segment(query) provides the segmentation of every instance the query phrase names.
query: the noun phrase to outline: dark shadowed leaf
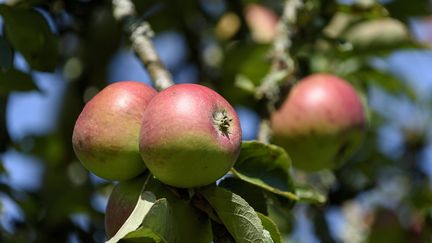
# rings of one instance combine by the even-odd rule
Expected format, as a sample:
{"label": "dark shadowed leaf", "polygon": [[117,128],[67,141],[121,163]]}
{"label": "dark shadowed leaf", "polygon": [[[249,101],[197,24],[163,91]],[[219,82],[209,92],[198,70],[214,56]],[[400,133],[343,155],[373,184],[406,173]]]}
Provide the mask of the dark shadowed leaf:
{"label": "dark shadowed leaf", "polygon": [[53,71],[57,64],[58,52],[58,37],[53,34],[48,24],[42,15],[34,9],[26,8],[13,7],[5,5],[0,5],[0,15],[2,15],[4,19],[6,37],[14,48],[21,53],[29,64],[31,68],[42,71]]}
{"label": "dark shadowed leaf", "polygon": [[38,88],[34,83],[31,75],[18,70],[12,69],[9,70],[5,72],[0,72],[0,96],[4,96],[13,91],[27,91],[38,90]]}
{"label": "dark shadowed leaf", "polygon": [[263,226],[258,216],[251,206],[241,197],[231,192],[219,187],[214,186],[210,186],[199,191],[214,209],[221,220],[236,242],[240,243],[259,242],[267,242],[264,235]]}
{"label": "dark shadowed leaf", "polygon": [[10,139],[9,133],[6,124],[6,119],[7,97],[2,97],[1,92],[0,95],[0,153],[6,151],[9,145]]}
{"label": "dark shadowed leaf", "polygon": [[267,214],[267,205],[265,196],[263,192],[263,189],[245,181],[238,178],[232,177],[225,177],[219,184],[219,186],[227,189],[240,196],[248,202],[255,210],[264,214]]}
{"label": "dark shadowed leaf", "polygon": [[255,141],[246,141],[242,143],[242,149],[239,157],[233,169],[231,170],[234,175],[241,179],[261,188],[292,200],[296,200],[298,199],[294,192],[294,188],[292,180],[289,173],[289,169],[291,165],[291,160],[285,150],[275,145],[269,144],[265,144]]}
{"label": "dark shadowed leaf", "polygon": [[375,68],[367,66],[359,70],[348,75],[347,74],[347,78],[351,80],[367,83],[370,85],[374,85],[378,86],[391,93],[398,94],[402,93],[415,100],[415,92],[409,85],[399,78],[392,74],[384,70],[380,70]]}
{"label": "dark shadowed leaf", "polygon": [[2,36],[0,36],[0,71],[5,71],[9,70],[12,66],[13,62],[13,51],[6,39]]}
{"label": "dark shadowed leaf", "polygon": [[426,0],[418,0],[410,1],[398,0],[394,0],[392,1],[388,1],[385,5],[385,6],[392,16],[397,18],[403,21],[408,21],[410,17],[417,16],[421,16],[430,15],[430,1]]}

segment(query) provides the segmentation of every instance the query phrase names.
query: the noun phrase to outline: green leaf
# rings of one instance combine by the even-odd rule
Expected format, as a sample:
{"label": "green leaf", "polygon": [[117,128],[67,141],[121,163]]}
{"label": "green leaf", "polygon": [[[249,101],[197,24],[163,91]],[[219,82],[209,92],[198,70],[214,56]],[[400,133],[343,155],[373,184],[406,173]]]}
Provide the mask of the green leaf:
{"label": "green leaf", "polygon": [[10,69],[12,67],[13,63],[14,54],[13,51],[8,42],[3,36],[0,36],[0,71],[6,71]]}
{"label": "green leaf", "polygon": [[298,197],[294,193],[294,186],[289,171],[291,164],[291,160],[283,148],[270,144],[265,144],[255,141],[246,141],[242,143],[242,149],[238,159],[234,167],[231,171],[238,178],[268,191],[292,200],[298,200]]}
{"label": "green leaf", "polygon": [[226,177],[221,180],[218,186],[225,188],[236,194],[240,196],[244,199],[257,211],[262,213],[267,214],[267,205],[266,198],[264,194],[263,189],[245,181],[238,178],[232,177]]}
{"label": "green leaf", "polygon": [[41,14],[35,10],[30,8],[22,8],[4,5],[0,5],[0,14],[4,17],[4,21],[6,36],[13,47],[23,55],[25,59],[29,64],[31,68],[42,71],[52,71],[56,66],[58,55],[58,37],[53,34],[47,22]]}
{"label": "green leaf", "polygon": [[172,193],[166,186],[152,177],[147,184],[146,189],[155,193],[157,198],[159,198],[142,221],[142,225],[135,231],[128,234],[124,239],[140,238],[150,238],[157,242],[169,242],[210,243],[212,240],[212,234],[210,221],[207,216],[192,206],[189,200],[183,200]]}
{"label": "green leaf", "polygon": [[12,69],[9,70],[5,72],[0,72],[0,96],[6,96],[9,92],[16,91],[27,91],[38,90],[38,87],[34,84],[33,79],[31,75],[18,70]]}
{"label": "green leaf", "polygon": [[199,191],[214,209],[225,226],[237,243],[252,242],[266,242],[263,233],[264,228],[258,216],[251,206],[241,197],[231,192],[219,187],[211,186],[202,189]]}
{"label": "green leaf", "polygon": [[299,201],[313,203],[324,203],[326,200],[326,196],[321,193],[315,189],[307,185],[296,185],[296,194],[299,198]]}
{"label": "green leaf", "polygon": [[[134,209],[131,214],[128,218],[113,237],[106,242],[109,243],[113,243],[117,242],[123,238],[128,234],[136,230],[141,224],[144,218],[150,210],[155,203],[156,199],[155,195],[149,191],[144,191],[147,183],[144,183],[142,191],[137,203]],[[147,176],[147,180],[149,179],[151,175]]]}
{"label": "green leaf", "polygon": [[[10,140],[10,138],[8,130],[6,124],[6,120],[7,116],[6,112],[7,104],[7,97],[2,97],[1,92],[0,94],[0,153],[1,153],[5,152],[8,148]],[[1,84],[0,86],[1,88]]]}
{"label": "green leaf", "polygon": [[171,236],[172,227],[171,229],[171,222],[169,222],[170,209],[167,200],[164,198],[157,200],[143,220],[142,225],[137,230],[130,233],[124,237],[124,239],[139,238],[150,238],[157,242],[172,242],[167,239]]}
{"label": "green leaf", "polygon": [[270,234],[273,243],[282,243],[282,238],[278,228],[276,224],[268,217],[261,213],[257,212],[257,216],[258,215],[265,230]]}
{"label": "green leaf", "polygon": [[387,53],[401,48],[410,47],[416,47],[417,45],[411,36],[406,25],[396,19],[388,18],[380,18],[367,21],[362,21],[356,24],[349,26],[343,34],[342,38],[346,39],[349,43],[353,45],[354,51],[359,51],[363,54],[368,53],[375,55],[380,54],[387,54]]}
{"label": "green leaf", "polygon": [[417,16],[425,16],[430,15],[430,1],[426,0],[405,1],[403,0],[395,0],[391,1],[388,1],[385,5],[386,9],[391,13],[391,15],[403,21],[408,22],[412,17]]}
{"label": "green leaf", "polygon": [[370,85],[375,85],[380,87],[389,92],[394,94],[398,94],[402,93],[405,94],[412,99],[415,99],[416,95],[414,90],[402,80],[394,75],[384,70],[380,70],[373,67],[367,67],[361,69],[346,76],[348,79],[357,80],[361,82],[364,82]]}

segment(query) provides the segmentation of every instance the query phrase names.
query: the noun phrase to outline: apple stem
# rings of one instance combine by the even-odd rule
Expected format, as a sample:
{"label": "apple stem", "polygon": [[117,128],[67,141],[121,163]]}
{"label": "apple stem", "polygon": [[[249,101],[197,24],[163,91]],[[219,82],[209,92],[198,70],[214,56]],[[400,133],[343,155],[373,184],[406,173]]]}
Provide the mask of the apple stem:
{"label": "apple stem", "polygon": [[229,130],[232,120],[233,119],[229,118],[227,113],[226,110],[221,110],[223,111],[218,111],[213,114],[213,119],[214,123],[216,126],[218,131],[219,131],[224,135],[228,137],[229,133],[230,134]]}

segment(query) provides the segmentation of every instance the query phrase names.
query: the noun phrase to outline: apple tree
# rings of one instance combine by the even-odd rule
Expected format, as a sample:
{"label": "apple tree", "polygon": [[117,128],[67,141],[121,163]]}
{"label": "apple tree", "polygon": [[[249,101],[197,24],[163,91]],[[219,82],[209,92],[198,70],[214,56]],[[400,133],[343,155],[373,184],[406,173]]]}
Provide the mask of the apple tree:
{"label": "apple tree", "polygon": [[[1,242],[301,242],[432,242],[432,177],[429,136],[432,86],[426,81],[417,82],[406,73],[421,69],[426,62],[412,57],[413,53],[431,60],[426,29],[432,26],[426,16],[431,14],[431,1],[325,0],[213,0],[209,1],[127,0],[8,0],[0,2],[0,160]],[[54,124],[50,129],[19,130],[18,122],[33,119],[32,102],[16,117],[16,100],[30,96],[47,97],[51,86],[57,86],[55,103],[42,107],[56,116],[49,117],[36,113],[40,120]],[[24,159],[36,160],[39,176],[31,170],[22,170],[13,164],[32,165]],[[32,179],[33,186],[23,187],[15,178]],[[432,75],[418,75],[432,83]]]}

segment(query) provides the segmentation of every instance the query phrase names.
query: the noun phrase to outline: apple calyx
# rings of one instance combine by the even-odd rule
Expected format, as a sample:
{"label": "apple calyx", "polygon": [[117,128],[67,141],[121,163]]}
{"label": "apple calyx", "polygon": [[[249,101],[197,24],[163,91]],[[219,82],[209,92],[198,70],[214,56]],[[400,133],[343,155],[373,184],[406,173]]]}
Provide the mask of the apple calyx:
{"label": "apple calyx", "polygon": [[223,135],[229,137],[227,136],[231,133],[230,131],[230,127],[233,119],[228,117],[226,110],[218,110],[220,111],[216,111],[213,115],[213,121],[215,125],[217,130]]}

